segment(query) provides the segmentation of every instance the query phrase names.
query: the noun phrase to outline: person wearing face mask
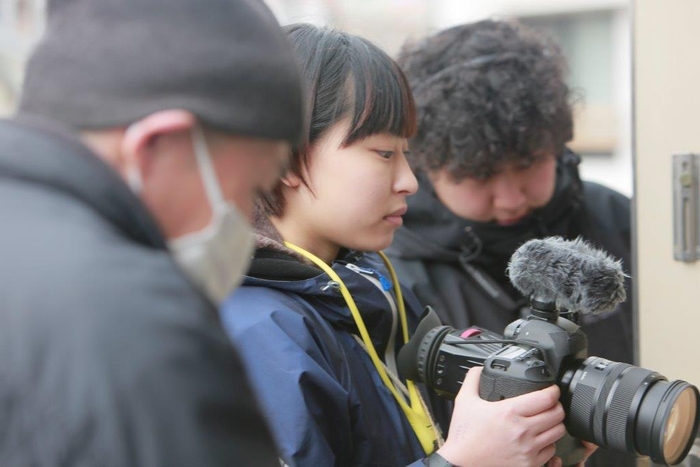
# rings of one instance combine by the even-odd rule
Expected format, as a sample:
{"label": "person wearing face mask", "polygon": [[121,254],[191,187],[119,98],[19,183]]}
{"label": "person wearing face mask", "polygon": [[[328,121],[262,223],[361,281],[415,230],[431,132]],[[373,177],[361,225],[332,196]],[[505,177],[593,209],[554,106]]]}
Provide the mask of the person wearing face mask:
{"label": "person wearing face mask", "polygon": [[179,466],[279,465],[276,449],[237,354],[221,326],[216,307],[236,287],[248,265],[253,245],[250,224],[254,196],[274,186],[303,130],[302,86],[292,50],[269,9],[259,0],[210,0],[204,8],[199,0],[49,0],[46,32],[29,60],[16,117],[0,123],[0,466],[36,465]]}
{"label": "person wearing face mask", "polygon": [[[559,48],[544,35],[517,23],[489,20],[454,27],[404,46],[398,60],[410,83],[416,99],[418,130],[412,141],[409,160],[419,179],[419,192],[408,200],[408,212],[387,253],[394,263],[399,275],[424,305],[432,305],[444,323],[459,329],[477,325],[502,334],[506,326],[529,309],[527,300],[510,284],[506,271],[510,257],[518,247],[530,239],[557,235],[571,239],[581,237],[620,260],[627,275],[631,270],[630,201],[626,197],[599,184],[581,181],[578,171],[579,157],[565,146],[573,134],[570,91],[564,79],[565,62]],[[632,281],[627,277],[628,301],[611,314],[583,316],[582,327],[589,340],[589,354],[633,364],[634,330],[632,323]],[[634,466],[633,457],[600,449],[586,465]]]}
{"label": "person wearing face mask", "polygon": [[[242,215],[235,205],[226,200],[222,192],[202,128],[196,124],[190,129],[194,156],[203,184],[211,216],[209,223],[203,228],[176,238],[168,242],[168,247],[178,264],[215,304],[220,304],[233,289],[237,286],[246,270],[253,252],[254,244],[253,232],[247,218]],[[126,181],[135,193],[140,193],[143,188],[143,178],[138,168],[128,170]]]}

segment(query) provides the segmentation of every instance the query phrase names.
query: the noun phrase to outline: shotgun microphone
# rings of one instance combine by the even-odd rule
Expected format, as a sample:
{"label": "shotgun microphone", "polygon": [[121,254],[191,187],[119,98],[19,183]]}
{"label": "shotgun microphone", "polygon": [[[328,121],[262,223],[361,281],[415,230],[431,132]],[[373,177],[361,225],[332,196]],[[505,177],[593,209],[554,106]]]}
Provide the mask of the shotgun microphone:
{"label": "shotgun microphone", "polygon": [[554,303],[558,309],[572,312],[591,313],[596,314],[613,311],[618,305],[627,299],[624,284],[625,275],[622,270],[621,262],[613,259],[603,251],[595,248],[580,238],[570,242],[560,237],[548,238],[531,240],[520,246],[512,256],[508,268],[511,283],[525,296],[540,303]]}

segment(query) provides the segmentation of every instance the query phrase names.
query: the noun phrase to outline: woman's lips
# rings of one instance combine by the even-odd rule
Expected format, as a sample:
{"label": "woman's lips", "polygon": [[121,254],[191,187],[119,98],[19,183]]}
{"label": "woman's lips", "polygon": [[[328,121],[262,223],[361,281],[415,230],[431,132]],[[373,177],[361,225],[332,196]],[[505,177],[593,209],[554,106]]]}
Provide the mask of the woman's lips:
{"label": "woman's lips", "polygon": [[407,207],[403,207],[396,210],[390,214],[384,217],[384,221],[385,220],[393,225],[398,226],[402,226],[403,222],[402,216],[407,212]]}
{"label": "woman's lips", "polygon": [[403,224],[403,220],[401,216],[395,216],[391,215],[393,216],[388,216],[384,217],[384,221],[385,220],[393,225],[397,226],[401,226]]}

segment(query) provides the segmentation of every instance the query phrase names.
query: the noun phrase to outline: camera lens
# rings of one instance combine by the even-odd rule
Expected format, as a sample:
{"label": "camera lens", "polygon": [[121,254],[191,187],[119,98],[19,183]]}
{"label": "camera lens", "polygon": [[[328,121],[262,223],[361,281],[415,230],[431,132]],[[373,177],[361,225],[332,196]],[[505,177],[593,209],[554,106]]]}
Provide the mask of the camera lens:
{"label": "camera lens", "polygon": [[697,416],[698,400],[697,389],[681,381],[668,382],[661,380],[650,388],[647,395],[639,408],[639,421],[637,429],[639,438],[650,451],[649,455],[657,462],[663,462],[672,465],[678,463],[684,458],[693,442],[697,425]]}
{"label": "camera lens", "polygon": [[697,388],[683,381],[670,382],[657,373],[646,369],[597,357],[591,357],[583,361],[579,361],[567,368],[561,380],[562,398],[567,415],[567,428],[572,435],[612,449],[650,456],[655,463],[671,465],[679,463],[689,452],[698,428],[698,401],[700,397]]}
{"label": "camera lens", "polygon": [[664,431],[663,454],[665,459],[673,459],[672,464],[676,460],[680,460],[684,455],[685,444],[687,441],[686,437],[688,432],[692,431],[694,421],[692,414],[697,413],[697,399],[692,387],[685,387],[681,392],[672,405]]}

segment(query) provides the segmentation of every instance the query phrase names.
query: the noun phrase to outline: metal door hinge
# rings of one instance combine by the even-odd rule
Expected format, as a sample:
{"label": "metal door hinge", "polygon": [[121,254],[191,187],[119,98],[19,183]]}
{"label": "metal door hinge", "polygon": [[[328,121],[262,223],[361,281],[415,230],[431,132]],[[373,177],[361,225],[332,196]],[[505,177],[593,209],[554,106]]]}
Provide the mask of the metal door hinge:
{"label": "metal door hinge", "polygon": [[673,191],[674,199],[673,203],[674,221],[674,259],[686,262],[694,262],[700,259],[700,156],[696,154],[681,154],[673,156]]}

